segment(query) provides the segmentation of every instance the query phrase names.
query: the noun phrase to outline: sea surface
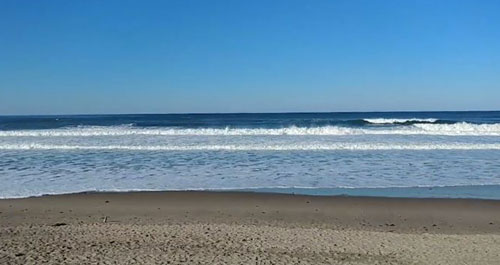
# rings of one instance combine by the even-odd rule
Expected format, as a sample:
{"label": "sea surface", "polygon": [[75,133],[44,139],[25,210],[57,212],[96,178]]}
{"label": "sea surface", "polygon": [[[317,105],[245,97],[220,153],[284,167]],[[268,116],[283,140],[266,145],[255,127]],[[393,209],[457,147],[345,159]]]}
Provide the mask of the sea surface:
{"label": "sea surface", "polygon": [[9,198],[92,191],[183,190],[239,190],[329,195],[349,195],[423,197],[464,197],[500,199],[500,112],[371,112],[367,113],[292,113],[270,114],[183,114],[40,116],[0,116],[0,198]]}

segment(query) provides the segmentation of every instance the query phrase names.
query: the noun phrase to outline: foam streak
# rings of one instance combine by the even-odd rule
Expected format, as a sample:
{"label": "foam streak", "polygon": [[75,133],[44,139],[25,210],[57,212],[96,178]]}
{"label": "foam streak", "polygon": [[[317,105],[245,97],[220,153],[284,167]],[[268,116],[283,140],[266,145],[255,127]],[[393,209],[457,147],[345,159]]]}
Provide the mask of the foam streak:
{"label": "foam streak", "polygon": [[378,143],[368,144],[337,143],[335,144],[326,144],[316,145],[312,144],[304,145],[296,144],[298,145],[209,145],[187,146],[177,146],[159,145],[145,146],[123,145],[109,145],[103,146],[95,145],[91,146],[83,145],[54,145],[32,144],[6,145],[0,145],[0,150],[120,150],[143,151],[291,151],[296,150],[311,151],[334,150],[500,150],[500,144],[464,144],[460,143],[450,144],[376,144]]}

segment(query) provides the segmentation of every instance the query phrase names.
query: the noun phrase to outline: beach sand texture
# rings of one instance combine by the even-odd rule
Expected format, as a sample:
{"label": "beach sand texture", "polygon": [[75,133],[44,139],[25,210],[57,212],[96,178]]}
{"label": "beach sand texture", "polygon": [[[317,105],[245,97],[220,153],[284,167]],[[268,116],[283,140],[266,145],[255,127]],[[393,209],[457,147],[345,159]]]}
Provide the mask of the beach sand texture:
{"label": "beach sand texture", "polygon": [[60,264],[64,263],[83,264],[97,263],[110,264],[312,264],[500,264],[500,201],[441,199],[394,199],[351,197],[324,197],[245,193],[184,192],[137,192],[133,193],[98,193],[48,196],[35,198],[0,200],[0,264]]}

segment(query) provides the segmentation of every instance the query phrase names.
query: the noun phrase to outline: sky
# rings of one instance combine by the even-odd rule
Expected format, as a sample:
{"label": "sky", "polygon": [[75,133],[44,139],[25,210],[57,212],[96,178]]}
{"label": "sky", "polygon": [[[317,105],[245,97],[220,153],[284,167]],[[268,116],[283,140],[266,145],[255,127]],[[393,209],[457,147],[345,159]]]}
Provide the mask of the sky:
{"label": "sky", "polygon": [[426,1],[374,0],[316,1],[241,1],[199,0],[125,1],[57,0],[37,1],[0,0],[0,115],[50,114],[248,112],[371,111],[500,110],[500,1]]}

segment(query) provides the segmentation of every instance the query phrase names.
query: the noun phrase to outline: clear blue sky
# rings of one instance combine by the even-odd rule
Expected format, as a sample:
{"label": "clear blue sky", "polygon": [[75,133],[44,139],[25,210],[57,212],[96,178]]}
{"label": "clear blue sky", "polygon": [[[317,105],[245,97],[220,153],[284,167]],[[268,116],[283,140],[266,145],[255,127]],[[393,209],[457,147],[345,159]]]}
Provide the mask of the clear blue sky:
{"label": "clear blue sky", "polygon": [[145,113],[198,112],[363,111],[420,110],[500,110],[500,1],[400,1],[347,0],[343,1],[216,1],[123,1],[54,0],[38,1],[0,0],[0,114]]}

